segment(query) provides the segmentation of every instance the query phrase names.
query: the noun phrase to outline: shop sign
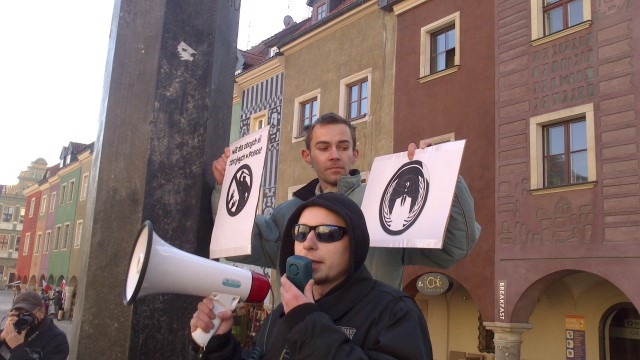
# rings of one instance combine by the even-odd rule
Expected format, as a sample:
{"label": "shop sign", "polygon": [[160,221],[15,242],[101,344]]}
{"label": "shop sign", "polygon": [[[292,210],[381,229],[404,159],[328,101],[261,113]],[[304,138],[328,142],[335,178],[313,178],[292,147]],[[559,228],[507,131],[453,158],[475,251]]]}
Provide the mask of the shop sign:
{"label": "shop sign", "polygon": [[419,277],[416,283],[416,286],[419,292],[429,296],[436,295],[440,295],[445,293],[452,287],[452,283],[446,275],[441,273],[434,272],[430,273],[426,273]]}

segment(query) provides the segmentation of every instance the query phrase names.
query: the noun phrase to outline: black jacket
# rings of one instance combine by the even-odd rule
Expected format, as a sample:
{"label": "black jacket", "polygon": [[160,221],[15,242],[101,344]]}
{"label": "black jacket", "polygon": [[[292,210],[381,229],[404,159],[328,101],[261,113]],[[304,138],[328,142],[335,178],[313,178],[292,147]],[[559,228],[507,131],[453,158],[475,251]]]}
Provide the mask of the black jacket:
{"label": "black jacket", "polygon": [[31,359],[48,360],[62,360],[67,359],[69,352],[69,344],[65,333],[55,325],[49,317],[45,316],[35,329],[28,329],[24,343],[19,345],[12,349],[8,347],[7,343],[2,342],[2,354],[9,350],[11,360]]}
{"label": "black jacket", "polygon": [[[304,304],[293,309],[284,317],[282,304],[278,306],[264,322],[254,339],[254,345],[264,353],[263,359],[432,359],[432,350],[426,323],[416,303],[404,293],[372,278],[364,266],[338,289],[333,290],[315,304]],[[224,335],[214,336],[206,348],[204,359],[241,359],[240,343],[228,333]]]}
{"label": "black jacket", "polygon": [[[344,219],[351,243],[351,270],[345,281],[333,288],[314,304],[301,304],[285,315],[281,303],[265,320],[254,338],[254,347],[263,351],[263,359],[432,359],[432,350],[426,322],[415,301],[401,291],[372,278],[364,263],[369,247],[369,239],[365,220],[358,205],[344,195],[333,193],[325,193],[312,198],[296,209],[288,222],[283,236],[280,254],[280,269],[283,273],[287,257],[293,253],[293,242],[291,229],[305,208],[315,206],[326,208]],[[208,359],[241,359],[240,346],[235,338],[228,333],[223,335],[214,336],[206,347],[204,357]]]}

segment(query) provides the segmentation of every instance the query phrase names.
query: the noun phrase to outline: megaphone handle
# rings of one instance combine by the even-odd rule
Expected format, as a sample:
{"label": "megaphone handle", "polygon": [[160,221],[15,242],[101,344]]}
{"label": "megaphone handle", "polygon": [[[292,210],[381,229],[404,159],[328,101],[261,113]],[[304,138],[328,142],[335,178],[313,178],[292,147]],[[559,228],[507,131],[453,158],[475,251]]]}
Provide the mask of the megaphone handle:
{"label": "megaphone handle", "polygon": [[[221,312],[227,310],[234,310],[238,302],[239,298],[235,296],[224,294],[213,294],[209,297],[213,300],[214,306],[212,310],[216,315]],[[215,334],[221,323],[221,320],[217,317],[212,321],[213,325],[213,329],[208,332],[204,332],[202,329],[198,328],[192,333],[192,337],[196,343],[202,347],[206,345],[214,334]]]}

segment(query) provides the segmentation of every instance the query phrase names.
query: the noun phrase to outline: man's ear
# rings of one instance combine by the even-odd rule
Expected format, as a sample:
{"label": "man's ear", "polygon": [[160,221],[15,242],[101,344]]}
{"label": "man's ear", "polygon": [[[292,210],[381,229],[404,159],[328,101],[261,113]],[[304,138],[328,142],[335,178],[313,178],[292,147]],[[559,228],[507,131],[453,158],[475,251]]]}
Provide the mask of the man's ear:
{"label": "man's ear", "polygon": [[356,148],[353,152],[353,157],[352,164],[356,162],[358,160],[359,156],[359,150],[357,149]]}
{"label": "man's ear", "polygon": [[305,148],[303,148],[301,152],[301,155],[303,159],[307,164],[311,165],[311,155],[309,150]]}

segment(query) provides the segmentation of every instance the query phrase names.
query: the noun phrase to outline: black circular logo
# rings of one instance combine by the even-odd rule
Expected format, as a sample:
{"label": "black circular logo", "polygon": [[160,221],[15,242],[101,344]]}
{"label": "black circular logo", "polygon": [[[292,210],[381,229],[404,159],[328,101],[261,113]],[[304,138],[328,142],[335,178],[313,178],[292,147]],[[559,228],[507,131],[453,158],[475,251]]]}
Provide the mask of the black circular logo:
{"label": "black circular logo", "polygon": [[240,213],[243,210],[247,203],[251,192],[253,181],[252,171],[249,165],[244,164],[238,168],[231,181],[227,192],[226,201],[226,209],[229,216],[234,217]]}
{"label": "black circular logo", "polygon": [[388,234],[393,235],[398,235],[403,233],[409,229],[418,218],[425,206],[429,190],[429,183],[427,177],[426,170],[423,166],[422,162],[418,160],[414,160],[406,163],[399,168],[392,177],[385,188],[380,202],[379,211],[379,218],[382,229]]}

